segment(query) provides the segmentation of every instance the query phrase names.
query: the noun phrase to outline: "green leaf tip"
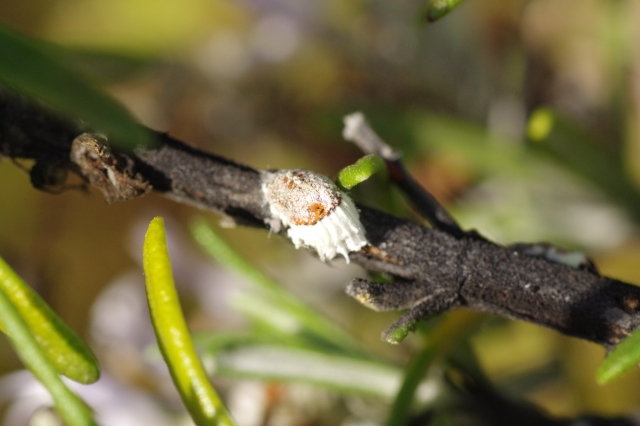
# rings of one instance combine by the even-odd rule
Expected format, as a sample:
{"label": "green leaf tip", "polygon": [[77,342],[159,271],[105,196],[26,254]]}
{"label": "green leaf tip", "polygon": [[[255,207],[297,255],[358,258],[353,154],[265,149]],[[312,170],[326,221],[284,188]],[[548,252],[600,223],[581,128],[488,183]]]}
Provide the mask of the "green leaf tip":
{"label": "green leaf tip", "polygon": [[151,221],[146,234],[143,249],[143,261],[148,301],[152,322],[163,358],[167,364],[174,383],[191,417],[198,426],[233,426],[230,416],[209,380],[196,352],[182,312],[174,282],[166,240],[164,221],[160,216]]}
{"label": "green leaf tip", "polygon": [[427,4],[425,10],[425,15],[428,22],[434,22],[440,19],[446,15],[454,9],[463,0],[430,0]]}
{"label": "green leaf tip", "polygon": [[113,145],[127,150],[136,146],[149,146],[152,141],[152,132],[137,123],[126,109],[110,97],[94,87],[83,75],[66,66],[58,52],[59,48],[20,34],[0,24],[0,58],[11,58],[11,60],[0,61],[0,81],[15,89],[38,99],[68,117],[85,121],[95,130],[107,134]]}
{"label": "green leaf tip", "polygon": [[602,385],[607,383],[619,377],[640,363],[640,329],[636,329],[631,335],[616,346],[603,361],[597,370],[596,377],[598,383]]}
{"label": "green leaf tip", "polygon": [[393,326],[383,333],[383,340],[391,344],[397,344],[401,343],[408,334],[416,328],[418,322],[413,322],[406,324],[397,326]]}
{"label": "green leaf tip", "polygon": [[[36,340],[55,368],[57,372],[79,383],[88,384],[97,381],[100,376],[100,369],[96,358],[89,347],[78,336],[10,267],[0,257],[0,290],[15,307],[28,326]],[[0,322],[0,329],[5,330],[5,326]]]}
{"label": "green leaf tip", "polygon": [[349,190],[371,177],[372,175],[385,168],[385,164],[383,160],[376,155],[368,155],[361,158],[355,163],[344,168],[340,172],[338,176],[338,184],[345,189]]}

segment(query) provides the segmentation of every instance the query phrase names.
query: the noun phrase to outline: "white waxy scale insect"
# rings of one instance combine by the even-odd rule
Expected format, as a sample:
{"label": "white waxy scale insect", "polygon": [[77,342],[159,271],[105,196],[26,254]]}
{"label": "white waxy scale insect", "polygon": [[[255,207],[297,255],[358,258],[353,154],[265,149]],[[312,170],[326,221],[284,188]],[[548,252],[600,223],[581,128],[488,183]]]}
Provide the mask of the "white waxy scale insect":
{"label": "white waxy scale insect", "polygon": [[321,260],[332,259],[339,253],[349,262],[348,252],[357,251],[368,244],[358,211],[350,197],[344,193],[328,178],[320,174],[305,169],[285,169],[274,172],[263,172],[262,189],[272,216],[271,227],[278,233],[281,224],[288,228],[288,235],[296,247],[306,246],[314,248]]}

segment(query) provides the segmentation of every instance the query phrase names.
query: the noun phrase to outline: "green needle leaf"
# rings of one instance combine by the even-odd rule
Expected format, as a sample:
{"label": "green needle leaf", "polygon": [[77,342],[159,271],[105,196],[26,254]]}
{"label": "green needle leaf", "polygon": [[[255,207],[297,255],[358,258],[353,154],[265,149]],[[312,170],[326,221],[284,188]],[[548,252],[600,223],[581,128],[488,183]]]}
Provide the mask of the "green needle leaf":
{"label": "green needle leaf", "polygon": [[12,87],[39,99],[58,111],[72,118],[79,118],[90,124],[97,131],[104,132],[115,145],[130,147],[141,145],[147,145],[150,141],[151,133],[143,127],[136,123],[128,111],[108,96],[97,90],[80,75],[65,66],[46,44],[19,34],[0,25],[0,58],[4,58],[0,63],[0,82],[5,82]]}
{"label": "green needle leaf", "polygon": [[32,332],[30,328],[4,291],[0,291],[0,320],[3,324],[11,341],[19,356],[25,365],[34,375],[49,391],[53,399],[58,412],[68,426],[95,426],[96,424],[91,415],[91,411],[81,399],[67,388],[58,375],[56,369],[48,356],[42,349]]}
{"label": "green needle leaf", "polygon": [[167,250],[164,223],[162,217],[156,217],[151,222],[146,233],[143,251],[143,259],[148,302],[150,309],[151,317],[161,352],[169,368],[172,378],[183,401],[194,421],[199,426],[233,426],[230,416],[209,380],[195,350],[181,310],[177,293],[175,289],[169,255]]}
{"label": "green needle leaf", "polygon": [[355,163],[344,168],[340,172],[337,179],[339,185],[348,190],[368,179],[377,172],[385,168],[384,161],[379,157],[375,155],[368,155],[361,158]]}
{"label": "green needle leaf", "polygon": [[[0,258],[0,291],[8,298],[27,324],[36,340],[55,368],[57,372],[75,381],[86,384],[96,382],[100,375],[99,365],[94,355],[90,349],[22,279]],[[4,322],[0,322],[0,329],[8,333],[8,328],[4,326]]]}
{"label": "green needle leaf", "polygon": [[596,377],[599,384],[605,384],[619,377],[623,374],[636,366],[640,361],[640,330],[635,330],[631,335],[616,346],[602,362],[597,371]]}

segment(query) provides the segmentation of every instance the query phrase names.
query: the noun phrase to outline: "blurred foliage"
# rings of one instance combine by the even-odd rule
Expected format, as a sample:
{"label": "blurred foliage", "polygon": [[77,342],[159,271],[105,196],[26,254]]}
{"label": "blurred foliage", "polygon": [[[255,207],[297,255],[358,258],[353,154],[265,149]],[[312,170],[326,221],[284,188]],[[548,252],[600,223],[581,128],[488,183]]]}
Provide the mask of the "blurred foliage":
{"label": "blurred foliage", "polygon": [[355,342],[353,337],[301,302],[239,255],[231,248],[201,219],[192,223],[191,230],[193,237],[201,246],[215,261],[244,275],[254,284],[256,291],[249,293],[236,295],[230,302],[238,310],[258,324],[264,324],[287,335],[287,341],[310,341],[323,348],[331,348],[335,351],[354,354],[363,354]]}
{"label": "blurred foliage", "polygon": [[0,56],[12,59],[0,62],[0,82],[29,95],[49,105],[55,111],[66,115],[73,119],[80,119],[91,124],[95,130],[105,132],[116,145],[122,148],[149,144],[150,133],[134,122],[126,110],[85,81],[82,74],[75,73],[64,65],[56,56],[56,47],[48,46],[0,26]]}
{"label": "blurred foliage", "polygon": [[[453,212],[464,228],[474,228],[498,242],[547,241],[593,253],[601,272],[640,284],[638,224],[640,172],[640,61],[638,25],[639,2],[602,0],[465,1],[435,24],[422,24],[426,2],[353,1],[297,2],[167,1],[25,0],[0,3],[0,22],[27,35],[62,46],[55,59],[66,69],[81,74],[120,101],[144,124],[201,147],[259,168],[305,167],[333,176],[362,155],[340,138],[342,115],[361,109],[386,142],[400,150],[411,173]],[[6,161],[0,163],[0,255],[76,330],[92,339],[105,376],[81,395],[91,403],[91,389],[118,385],[109,395],[148,397],[145,416],[158,415],[150,424],[173,424],[183,417],[175,396],[163,390],[167,379],[148,347],[153,341],[140,280],[142,233],[153,216],[164,215],[177,286],[190,327],[214,349],[204,349],[205,365],[214,358],[223,379],[216,384],[239,424],[384,424],[392,403],[389,383],[400,384],[400,372],[426,349],[430,323],[397,348],[380,343],[379,334],[398,313],[372,313],[344,296],[343,287],[350,277],[365,272],[337,261],[327,266],[275,236],[253,229],[220,230],[221,236],[245,258],[305,303],[361,340],[358,346],[371,359],[299,345],[257,317],[273,308],[238,276],[212,264],[197,251],[184,230],[195,212],[155,195],[106,207],[96,192],[90,198],[72,190],[58,196],[34,191],[24,170]],[[479,377],[475,367],[504,398],[529,400],[552,416],[619,415],[639,410],[640,374],[637,370],[603,387],[594,380],[603,349],[529,324],[494,318],[486,320],[450,352],[449,361],[419,364],[429,372],[414,394],[413,409],[456,424],[471,424],[447,410],[460,395],[456,372],[443,379],[444,370],[455,361],[461,377]],[[357,201],[418,220],[379,173],[351,191]],[[4,341],[0,344],[0,372],[7,374],[20,366]],[[125,413],[125,403],[92,400],[95,411]],[[251,335],[246,346],[209,330],[223,330],[235,338]],[[324,378],[311,375],[312,364],[331,366]],[[250,316],[250,322],[230,309],[228,300]],[[21,388],[16,382],[1,381],[16,396]],[[277,380],[259,383],[227,377]],[[22,405],[5,402],[11,415]],[[34,75],[44,77],[51,70],[42,67]]]}

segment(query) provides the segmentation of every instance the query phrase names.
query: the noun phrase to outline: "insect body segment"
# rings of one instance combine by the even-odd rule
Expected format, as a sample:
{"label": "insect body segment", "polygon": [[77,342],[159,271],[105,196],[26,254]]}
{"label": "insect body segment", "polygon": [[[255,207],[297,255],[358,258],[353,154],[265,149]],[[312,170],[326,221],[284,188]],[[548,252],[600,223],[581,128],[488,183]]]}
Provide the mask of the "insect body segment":
{"label": "insect body segment", "polygon": [[288,235],[296,247],[306,246],[315,248],[321,260],[331,259],[340,253],[349,262],[348,253],[359,249],[368,244],[363,227],[360,222],[358,212],[352,200],[329,179],[321,174],[302,169],[290,169],[264,173],[262,188],[272,216],[276,223],[274,227],[281,223],[288,228]]}

